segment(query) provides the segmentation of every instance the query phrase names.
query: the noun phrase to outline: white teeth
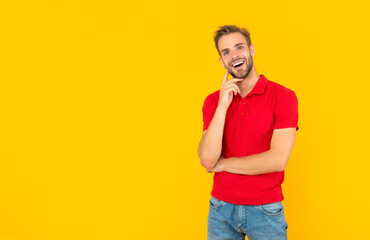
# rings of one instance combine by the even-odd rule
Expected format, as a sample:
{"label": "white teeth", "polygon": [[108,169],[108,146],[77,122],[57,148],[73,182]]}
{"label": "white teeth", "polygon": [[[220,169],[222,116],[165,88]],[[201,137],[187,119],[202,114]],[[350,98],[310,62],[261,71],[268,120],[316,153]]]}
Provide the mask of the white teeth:
{"label": "white teeth", "polygon": [[243,64],[243,61],[241,61],[236,63],[232,66],[235,67],[239,65]]}

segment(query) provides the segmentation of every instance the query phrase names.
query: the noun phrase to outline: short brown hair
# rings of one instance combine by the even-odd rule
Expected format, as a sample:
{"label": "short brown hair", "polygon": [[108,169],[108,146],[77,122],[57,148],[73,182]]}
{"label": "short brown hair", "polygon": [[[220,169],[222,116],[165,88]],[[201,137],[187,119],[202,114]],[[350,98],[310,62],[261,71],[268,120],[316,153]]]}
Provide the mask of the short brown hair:
{"label": "short brown hair", "polygon": [[225,25],[223,26],[219,26],[219,28],[214,34],[214,40],[216,48],[220,55],[220,52],[218,48],[218,43],[221,37],[227,35],[231,33],[237,32],[241,33],[246,40],[249,48],[251,45],[250,33],[249,32],[246,28],[241,28],[235,25]]}

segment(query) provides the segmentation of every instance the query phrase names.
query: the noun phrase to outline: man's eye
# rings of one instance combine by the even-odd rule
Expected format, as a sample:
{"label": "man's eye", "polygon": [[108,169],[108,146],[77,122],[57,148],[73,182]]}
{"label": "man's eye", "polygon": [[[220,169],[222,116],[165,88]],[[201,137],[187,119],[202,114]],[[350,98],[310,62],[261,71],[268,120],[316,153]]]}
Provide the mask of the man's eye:
{"label": "man's eye", "polygon": [[242,49],[244,47],[242,46],[238,46],[238,49]]}
{"label": "man's eye", "polygon": [[224,55],[226,55],[230,52],[226,51],[225,50]]}

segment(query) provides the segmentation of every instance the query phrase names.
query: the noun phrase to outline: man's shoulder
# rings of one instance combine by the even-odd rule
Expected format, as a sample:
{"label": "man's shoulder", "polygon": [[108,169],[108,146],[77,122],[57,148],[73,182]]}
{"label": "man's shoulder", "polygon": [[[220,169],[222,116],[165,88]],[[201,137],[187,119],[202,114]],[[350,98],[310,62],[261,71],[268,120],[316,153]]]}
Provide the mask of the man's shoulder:
{"label": "man's shoulder", "polygon": [[218,90],[208,95],[205,99],[203,104],[203,108],[210,109],[215,109],[218,104],[219,96],[219,94],[220,90]]}
{"label": "man's shoulder", "polygon": [[268,82],[266,90],[267,91],[271,94],[276,95],[284,95],[288,93],[293,94],[294,94],[294,91],[283,85],[273,81],[269,80],[268,81]]}
{"label": "man's shoulder", "polygon": [[212,101],[217,100],[218,102],[220,90],[216,90],[218,91],[213,92],[206,97],[205,100],[206,101]]}

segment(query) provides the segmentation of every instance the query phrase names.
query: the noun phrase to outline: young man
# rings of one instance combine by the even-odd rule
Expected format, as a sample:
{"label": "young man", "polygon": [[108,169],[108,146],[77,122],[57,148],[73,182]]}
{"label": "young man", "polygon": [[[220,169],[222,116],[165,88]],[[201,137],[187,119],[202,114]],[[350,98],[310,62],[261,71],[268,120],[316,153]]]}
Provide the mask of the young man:
{"label": "young man", "polygon": [[[226,71],[220,90],[208,95],[204,102],[203,109],[203,134],[199,145],[198,152],[202,165],[210,173],[214,173],[214,179],[210,202],[208,220],[208,239],[216,240],[223,239],[245,239],[245,235],[251,240],[260,240],[264,239],[275,240],[287,239],[287,230],[288,226],[284,216],[283,197],[281,185],[284,180],[284,170],[290,156],[295,140],[298,118],[298,103],[296,95],[293,91],[258,74],[252,58],[256,53],[247,30],[233,25],[226,25],[221,27],[215,32],[214,41],[220,56],[219,60]],[[227,81],[228,74],[232,75],[233,79]]]}

